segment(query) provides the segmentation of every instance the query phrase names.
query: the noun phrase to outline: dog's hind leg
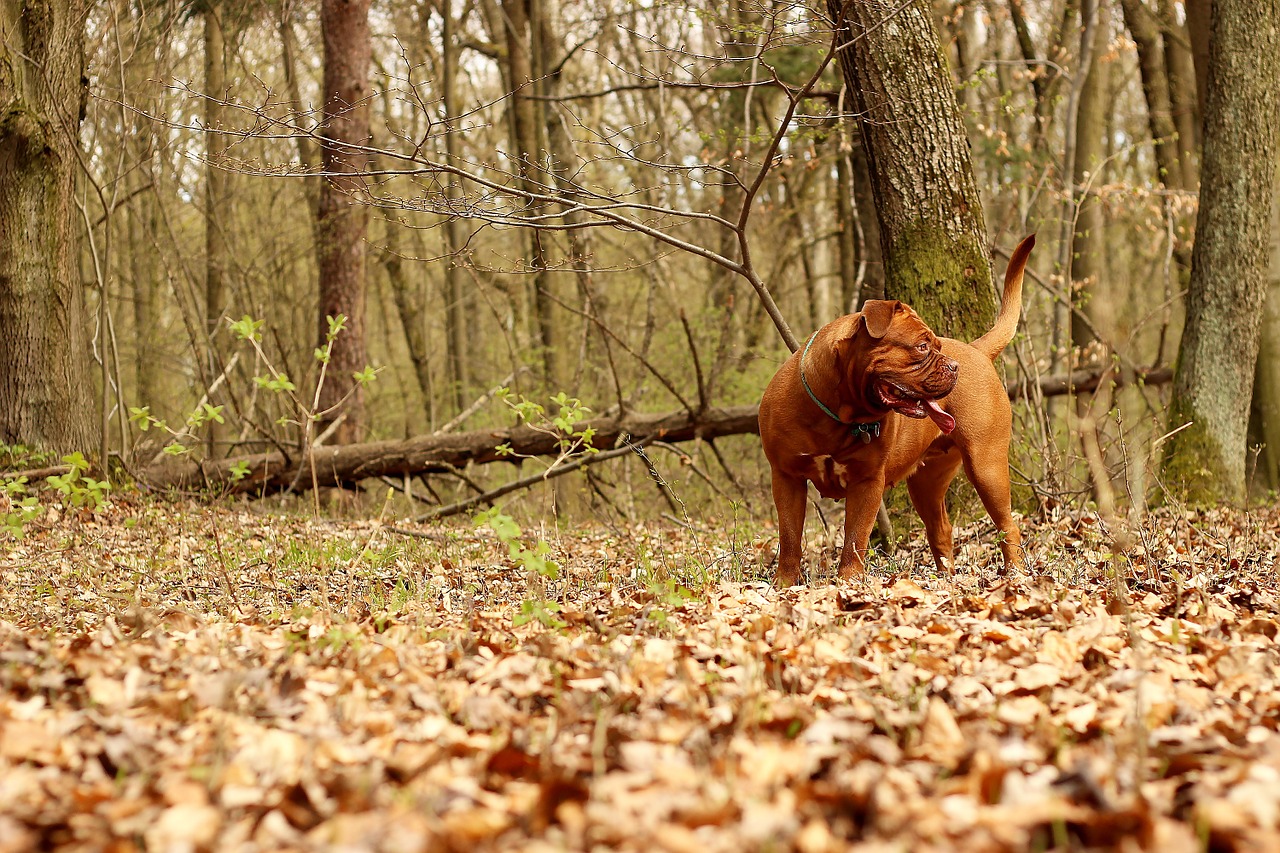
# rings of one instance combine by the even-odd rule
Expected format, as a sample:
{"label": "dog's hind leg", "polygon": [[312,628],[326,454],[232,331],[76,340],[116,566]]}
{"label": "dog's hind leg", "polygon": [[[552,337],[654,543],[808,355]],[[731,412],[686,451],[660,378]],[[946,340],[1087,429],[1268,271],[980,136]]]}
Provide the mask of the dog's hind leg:
{"label": "dog's hind leg", "polygon": [[999,460],[999,464],[971,464],[971,460],[965,459],[965,472],[978,494],[1001,536],[999,544],[1006,569],[1021,570],[1024,564],[1020,531],[1011,511],[1011,491],[1008,464],[1008,450],[1007,445],[999,456],[993,450],[989,455]]}
{"label": "dog's hind leg", "polygon": [[954,449],[943,455],[929,455],[919,469],[907,479],[908,491],[913,505],[924,523],[931,552],[939,571],[948,574],[954,572],[954,550],[952,534],[952,524],[946,509],[945,498],[950,484],[961,466],[961,454]]}

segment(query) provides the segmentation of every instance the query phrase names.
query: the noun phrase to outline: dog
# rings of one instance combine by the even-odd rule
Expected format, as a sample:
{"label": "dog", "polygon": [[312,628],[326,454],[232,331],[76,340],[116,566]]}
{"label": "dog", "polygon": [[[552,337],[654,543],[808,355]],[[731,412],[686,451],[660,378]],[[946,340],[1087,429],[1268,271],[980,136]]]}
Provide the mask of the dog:
{"label": "dog", "polygon": [[868,300],[859,313],[844,316],[822,327],[781,366],[767,387],[758,409],[762,447],[772,470],[772,491],[778,517],[780,543],[775,585],[781,587],[798,584],[808,481],[825,497],[846,500],[845,537],[838,568],[841,580],[863,574],[869,537],[885,491],[905,478],[912,503],[924,522],[932,556],[940,571],[951,573],[953,556],[952,525],[945,506],[945,492],[962,466],[1003,538],[999,542],[1006,568],[1022,570],[1021,533],[1012,515],[1008,455],[1011,436],[1011,405],[993,363],[1015,335],[1019,320],[1024,269],[1034,244],[1034,234],[1021,242],[1009,261],[999,313],[992,329],[971,344],[936,336],[914,311],[900,301]]}

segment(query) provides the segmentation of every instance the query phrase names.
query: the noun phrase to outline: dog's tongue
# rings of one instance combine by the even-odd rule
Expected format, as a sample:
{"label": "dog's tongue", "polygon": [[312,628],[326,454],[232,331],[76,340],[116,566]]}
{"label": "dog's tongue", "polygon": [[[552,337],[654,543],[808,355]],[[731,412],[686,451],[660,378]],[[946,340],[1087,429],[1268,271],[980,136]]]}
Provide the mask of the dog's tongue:
{"label": "dog's tongue", "polygon": [[929,417],[939,428],[943,434],[948,434],[952,432],[956,425],[955,419],[941,408],[935,400],[925,400],[924,403],[926,413]]}

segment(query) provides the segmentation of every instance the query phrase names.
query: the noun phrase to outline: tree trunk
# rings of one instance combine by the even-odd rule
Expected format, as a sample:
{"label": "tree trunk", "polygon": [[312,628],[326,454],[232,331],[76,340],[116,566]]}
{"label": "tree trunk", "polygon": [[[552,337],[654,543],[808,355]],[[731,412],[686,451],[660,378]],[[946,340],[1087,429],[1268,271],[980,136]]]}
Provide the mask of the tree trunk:
{"label": "tree trunk", "polygon": [[971,341],[989,329],[995,317],[994,289],[981,203],[974,178],[968,141],[928,5],[921,0],[904,6],[887,0],[827,0],[832,19],[842,23],[840,62],[862,133],[880,225],[886,297],[905,300],[939,333]]}
{"label": "tree trunk", "polygon": [[[541,0],[503,0],[502,6],[506,39],[509,82],[512,92],[508,117],[514,149],[520,159],[518,170],[526,191],[544,191],[551,182],[544,166],[544,149],[545,105],[536,97],[544,93],[537,67],[545,60],[544,51],[551,49],[551,44],[542,38],[542,21],[536,6]],[[536,317],[536,334],[541,352],[545,380],[549,387],[564,391],[566,375],[566,349],[563,344],[565,324],[563,312],[555,303],[556,286],[548,269],[547,254],[551,235],[530,228],[527,232],[529,256],[527,266],[532,276],[532,293]]]}
{"label": "tree trunk", "polygon": [[1270,251],[1270,265],[1267,278],[1267,290],[1253,392],[1250,445],[1260,444],[1261,448],[1252,484],[1254,491],[1280,490],[1280,195],[1273,202]]}
{"label": "tree trunk", "polygon": [[[1096,193],[1106,182],[1100,173],[1106,158],[1106,135],[1110,108],[1110,62],[1103,60],[1111,33],[1109,8],[1104,1],[1098,6],[1090,68],[1080,95],[1076,126],[1073,184],[1079,194],[1077,202],[1079,206],[1072,238],[1072,300],[1094,323],[1109,313],[1109,296],[1103,294],[1103,285],[1106,280],[1106,213],[1104,205]],[[1073,312],[1070,323],[1071,339],[1073,347],[1083,347],[1093,341],[1093,334],[1083,320]]]}
{"label": "tree trunk", "polygon": [[0,0],[0,442],[58,452],[89,449],[92,429],[83,293],[76,273],[73,204],[79,130],[87,95],[85,75],[85,4],[79,0]]}
{"label": "tree trunk", "polygon": [[858,248],[867,244],[857,211],[854,207],[852,166],[850,152],[845,152],[843,140],[838,140],[835,147],[836,169],[835,208],[837,216],[837,256],[840,281],[838,314],[855,312],[861,296],[863,279],[859,274],[860,265],[865,270],[865,258]]}
{"label": "tree trunk", "polygon": [[1172,0],[1159,0],[1162,36],[1174,124],[1178,131],[1177,147],[1184,188],[1194,191],[1199,181],[1197,154],[1200,144],[1200,122],[1201,114],[1196,97],[1196,78],[1188,27],[1178,23]]}
{"label": "tree trunk", "polygon": [[320,152],[315,140],[307,134],[301,123],[304,112],[298,70],[298,47],[294,24],[294,0],[285,0],[280,4],[277,25],[281,40],[281,60],[293,123],[296,129],[295,142],[301,168],[308,176],[303,179],[303,189],[310,208],[309,213],[315,239],[319,241],[318,223],[317,219],[321,181],[313,174],[320,161]]}
{"label": "tree trunk", "polygon": [[[402,244],[403,230],[407,227],[384,210],[383,213],[386,251],[382,253],[381,262],[387,274],[399,318],[405,334],[407,349],[424,402],[429,414],[434,407],[434,392],[430,366],[430,343],[426,326],[422,288],[410,280],[404,269],[405,248]],[[429,417],[428,422],[434,424],[434,417]]]}
{"label": "tree trunk", "polygon": [[1209,47],[1209,30],[1213,0],[1184,0],[1184,7],[1195,75],[1198,113],[1203,123],[1207,85]]}
{"label": "tree trunk", "polygon": [[365,192],[363,173],[367,171],[368,156],[356,146],[367,146],[371,136],[369,115],[371,44],[368,16],[370,0],[322,0],[321,23],[324,46],[322,161],[326,179],[319,196],[318,220],[321,239],[317,247],[319,276],[319,346],[325,346],[328,316],[346,315],[346,327],[335,339],[319,401],[320,411],[332,409],[350,393],[341,410],[322,420],[320,426],[344,413],[346,418],[335,434],[335,443],[357,441],[363,433],[363,391],[351,376],[367,365],[365,338],[365,241],[368,214],[359,197]]}
{"label": "tree trunk", "polygon": [[[227,97],[225,33],[221,2],[209,2],[203,11],[205,92],[204,106],[205,176],[205,330],[207,342],[206,373],[211,378],[220,375],[224,363],[218,343],[219,328],[228,309],[226,278],[229,257],[226,235],[227,218],[225,208],[229,200],[229,174],[225,171],[223,162],[227,145],[223,124],[224,102]],[[211,421],[206,425],[205,440],[208,456],[216,456],[222,431],[217,423]]]}
{"label": "tree trunk", "polygon": [[[455,412],[462,412],[468,404],[470,357],[467,289],[464,280],[461,254],[465,248],[460,219],[450,216],[444,223],[445,250],[448,256],[445,266],[445,314],[448,350],[449,379]],[[455,33],[454,0],[440,0],[440,13],[443,19],[442,74],[442,97],[446,124],[445,147],[447,161],[454,165],[462,165],[459,143],[460,130],[453,124],[459,113],[457,78],[460,56],[460,44]],[[459,199],[460,189],[456,181],[448,184],[446,191],[451,199]]]}
{"label": "tree trunk", "polygon": [[1165,186],[1175,189],[1186,188],[1179,159],[1178,129],[1174,121],[1169,78],[1159,21],[1142,0],[1121,0],[1125,23],[1136,44],[1143,89],[1146,102],[1150,131],[1154,144],[1159,179]]}
{"label": "tree trunk", "polygon": [[1205,113],[1201,196],[1184,330],[1171,406],[1171,427],[1192,424],[1171,438],[1164,465],[1169,483],[1193,500],[1242,499],[1245,492],[1246,433],[1259,340],[1280,126],[1280,0],[1216,0],[1213,8]]}
{"label": "tree trunk", "polygon": [[[227,145],[223,130],[224,103],[227,93],[224,28],[219,3],[210,3],[204,12],[204,53],[205,87],[204,113],[206,157],[205,192],[205,323],[212,347],[227,307],[226,285],[227,245],[222,209],[228,198],[228,175],[222,163]],[[214,347],[211,351],[210,376],[217,376],[222,369]]]}
{"label": "tree trunk", "polygon": [[[161,363],[158,357],[158,322],[157,299],[159,284],[156,255],[150,235],[154,234],[158,225],[155,200],[149,194],[142,194],[128,214],[128,238],[130,269],[134,305],[135,347],[135,399],[140,406],[151,406],[158,417],[167,417],[169,413],[160,395],[161,375]],[[135,128],[140,135],[146,132],[141,128]]]}

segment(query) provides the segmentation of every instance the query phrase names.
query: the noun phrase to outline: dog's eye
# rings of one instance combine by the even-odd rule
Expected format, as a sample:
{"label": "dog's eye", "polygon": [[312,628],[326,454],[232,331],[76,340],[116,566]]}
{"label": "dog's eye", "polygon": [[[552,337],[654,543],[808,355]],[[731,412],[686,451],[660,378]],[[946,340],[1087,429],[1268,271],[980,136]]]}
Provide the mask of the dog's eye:
{"label": "dog's eye", "polygon": [[929,350],[929,345],[927,341],[923,341],[916,345],[917,350],[922,353],[927,353]]}

